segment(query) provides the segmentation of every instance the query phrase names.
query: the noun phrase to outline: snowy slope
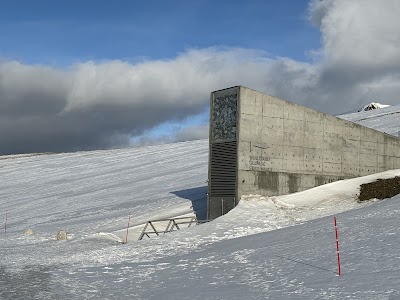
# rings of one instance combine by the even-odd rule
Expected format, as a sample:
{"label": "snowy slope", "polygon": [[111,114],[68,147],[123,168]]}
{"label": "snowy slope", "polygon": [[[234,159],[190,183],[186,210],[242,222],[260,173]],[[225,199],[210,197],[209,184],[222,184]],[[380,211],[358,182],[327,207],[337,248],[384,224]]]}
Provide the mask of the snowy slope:
{"label": "snowy slope", "polygon": [[399,136],[400,128],[400,104],[395,106],[390,106],[372,110],[354,113],[339,115],[337,117],[377,130],[396,136]]}
{"label": "snowy slope", "polygon": [[[150,219],[191,213],[192,200],[202,198],[207,174],[208,141],[198,141],[142,148],[9,158],[0,160],[0,213],[8,212],[7,236],[0,234],[0,299],[340,299],[400,299],[400,231],[398,224],[400,209],[400,197],[378,202],[357,203],[356,198],[360,184],[380,178],[400,176],[399,170],[336,182],[299,193],[276,197],[249,196],[244,198],[234,210],[212,222],[151,239],[136,241],[131,235],[128,244],[119,244],[110,235],[123,236],[129,212],[132,212],[132,225],[139,225]],[[343,277],[336,276],[336,258],[332,214],[337,214],[341,246]],[[66,229],[72,238],[68,241],[54,241],[54,233],[61,228]],[[33,230],[33,235],[24,235],[23,231],[29,228]]]}

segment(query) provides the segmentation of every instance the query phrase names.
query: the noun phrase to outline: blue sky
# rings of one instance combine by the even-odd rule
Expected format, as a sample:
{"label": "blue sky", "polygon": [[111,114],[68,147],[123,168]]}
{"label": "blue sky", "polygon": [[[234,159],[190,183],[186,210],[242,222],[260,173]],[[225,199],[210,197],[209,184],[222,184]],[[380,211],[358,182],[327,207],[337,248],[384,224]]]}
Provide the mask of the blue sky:
{"label": "blue sky", "polygon": [[237,85],[241,85],[330,114],[336,114],[360,108],[371,102],[399,105],[400,79],[400,2],[396,0],[263,0],[246,1],[208,0],[131,1],[71,0],[23,0],[0,1],[0,154],[39,152],[52,152],[115,148],[204,138],[208,137],[209,101],[210,92]]}
{"label": "blue sky", "polygon": [[208,0],[186,1],[182,0],[168,1],[149,0],[145,1],[57,1],[51,0],[25,1],[0,1],[0,56],[31,64],[46,64],[60,66],[68,66],[74,63],[90,60],[100,61],[118,59],[132,62],[149,59],[165,59],[172,58],[189,48],[204,48],[213,46],[239,47],[263,50],[272,56],[286,56],[299,60],[309,60],[308,51],[320,47],[320,34],[317,28],[313,27],[308,20],[307,16],[308,1],[296,0],[212,1]]}

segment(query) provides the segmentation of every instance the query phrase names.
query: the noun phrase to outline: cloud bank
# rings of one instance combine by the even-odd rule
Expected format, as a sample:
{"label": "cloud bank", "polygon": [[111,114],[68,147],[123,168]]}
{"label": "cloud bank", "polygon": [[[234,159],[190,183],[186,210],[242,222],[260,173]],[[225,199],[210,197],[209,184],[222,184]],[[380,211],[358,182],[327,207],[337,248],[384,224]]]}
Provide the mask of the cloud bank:
{"label": "cloud bank", "polygon": [[205,124],[188,125],[154,138],[145,135],[168,121],[178,123],[204,113],[209,104],[209,95],[211,91],[236,85],[242,85],[274,95],[315,109],[333,114],[360,107],[372,101],[388,104],[399,104],[400,84],[400,34],[398,30],[400,26],[400,2],[396,0],[377,1],[373,0],[316,0],[310,2],[309,11],[310,21],[321,30],[322,49],[310,49],[311,62],[301,62],[286,58],[270,58],[266,52],[252,49],[222,48],[190,49],[169,60],[151,60],[134,63],[118,61],[94,62],[90,61],[74,65],[66,69],[36,65],[27,65],[16,61],[0,60],[0,154],[36,152],[59,152],[120,147],[158,142],[187,140],[206,137],[209,130]]}

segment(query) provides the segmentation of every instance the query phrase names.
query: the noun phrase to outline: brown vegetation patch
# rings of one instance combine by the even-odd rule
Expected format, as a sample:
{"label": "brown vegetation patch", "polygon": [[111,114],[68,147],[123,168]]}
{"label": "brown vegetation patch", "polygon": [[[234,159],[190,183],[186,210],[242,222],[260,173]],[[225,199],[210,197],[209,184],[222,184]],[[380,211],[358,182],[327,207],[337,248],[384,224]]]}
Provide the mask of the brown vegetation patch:
{"label": "brown vegetation patch", "polygon": [[361,185],[360,190],[359,201],[369,200],[375,198],[379,199],[383,199],[390,198],[396,195],[400,194],[400,177],[396,176],[397,177],[386,179],[378,179],[377,181]]}

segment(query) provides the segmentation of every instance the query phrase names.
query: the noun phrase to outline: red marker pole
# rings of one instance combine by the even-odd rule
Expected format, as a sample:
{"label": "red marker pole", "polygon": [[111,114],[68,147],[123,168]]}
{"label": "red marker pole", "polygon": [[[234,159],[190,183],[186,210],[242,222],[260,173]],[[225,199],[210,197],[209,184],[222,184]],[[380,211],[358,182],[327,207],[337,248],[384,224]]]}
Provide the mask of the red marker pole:
{"label": "red marker pole", "polygon": [[128,232],[130,224],[131,213],[130,212],[128,219],[128,223],[126,231],[126,235],[125,242],[126,244],[128,240]]}
{"label": "red marker pole", "polygon": [[336,217],[334,217],[334,224],[336,240],[336,250],[337,254],[338,270],[338,274],[340,277],[341,273],[340,258],[339,244],[338,237],[338,230],[337,226]]}

